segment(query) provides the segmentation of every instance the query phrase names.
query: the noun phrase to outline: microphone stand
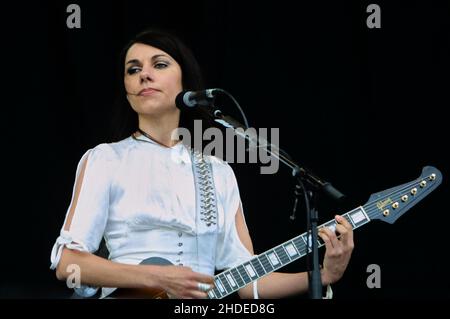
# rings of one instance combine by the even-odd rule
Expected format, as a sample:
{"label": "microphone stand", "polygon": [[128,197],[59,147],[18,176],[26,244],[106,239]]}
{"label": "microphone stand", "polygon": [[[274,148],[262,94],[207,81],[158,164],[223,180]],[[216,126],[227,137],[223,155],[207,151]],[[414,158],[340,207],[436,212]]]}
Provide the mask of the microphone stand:
{"label": "microphone stand", "polygon": [[246,134],[241,130],[246,128],[240,123],[231,117],[223,114],[219,109],[213,105],[213,108],[208,108],[207,112],[213,117],[215,122],[220,124],[224,127],[233,129],[235,134],[247,140],[251,143],[256,143],[257,147],[261,147],[272,156],[276,158],[292,170],[292,176],[296,179],[297,183],[295,191],[295,203],[293,213],[290,218],[295,220],[295,214],[300,195],[303,194],[307,216],[307,228],[308,237],[307,250],[308,262],[310,269],[308,273],[309,283],[309,291],[311,299],[322,299],[322,286],[319,262],[318,243],[318,235],[317,226],[318,218],[317,201],[318,193],[322,192],[333,199],[338,200],[342,200],[345,196],[329,183],[321,179],[306,168],[299,165],[292,160],[288,154],[277,147],[260,138]]}

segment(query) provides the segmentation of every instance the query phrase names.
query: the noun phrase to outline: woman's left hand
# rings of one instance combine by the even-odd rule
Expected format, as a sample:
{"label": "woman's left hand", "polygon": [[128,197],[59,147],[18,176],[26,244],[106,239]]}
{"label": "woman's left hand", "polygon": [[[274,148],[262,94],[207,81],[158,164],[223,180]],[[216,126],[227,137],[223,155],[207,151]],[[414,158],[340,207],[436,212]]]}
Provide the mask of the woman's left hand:
{"label": "woman's left hand", "polygon": [[354,245],[353,238],[353,232],[352,227],[348,221],[342,216],[337,215],[335,216],[336,224],[336,232],[340,234],[340,238],[337,238],[336,233],[326,227],[320,228],[318,235],[322,238],[325,243],[326,249],[321,275],[322,283],[325,285],[333,283],[339,280],[342,276],[349,262]]}

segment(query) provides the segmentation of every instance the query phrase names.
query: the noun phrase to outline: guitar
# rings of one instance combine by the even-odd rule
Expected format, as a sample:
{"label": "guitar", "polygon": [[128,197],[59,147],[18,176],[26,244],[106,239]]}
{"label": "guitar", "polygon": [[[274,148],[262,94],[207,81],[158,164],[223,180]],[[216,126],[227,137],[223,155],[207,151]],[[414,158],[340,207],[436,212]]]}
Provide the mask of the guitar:
{"label": "guitar", "polygon": [[[421,176],[415,180],[371,195],[368,202],[364,205],[356,208],[342,215],[351,225],[354,230],[376,219],[392,224],[407,211],[436,188],[442,181],[442,173],[434,167],[428,166],[423,168]],[[215,287],[208,292],[208,299],[221,299],[235,292],[250,283],[266,275],[279,269],[288,264],[305,256],[310,248],[311,239],[306,232],[277,246],[235,267],[224,271],[214,277]],[[112,298],[153,298],[160,299],[169,298],[163,290],[153,289],[146,289],[122,288],[117,290],[112,294]],[[164,265],[172,265],[172,263],[164,258],[152,257],[142,261],[141,264]],[[334,231],[337,222],[333,219],[317,227],[328,227]],[[319,248],[325,245],[320,237],[318,241]]]}

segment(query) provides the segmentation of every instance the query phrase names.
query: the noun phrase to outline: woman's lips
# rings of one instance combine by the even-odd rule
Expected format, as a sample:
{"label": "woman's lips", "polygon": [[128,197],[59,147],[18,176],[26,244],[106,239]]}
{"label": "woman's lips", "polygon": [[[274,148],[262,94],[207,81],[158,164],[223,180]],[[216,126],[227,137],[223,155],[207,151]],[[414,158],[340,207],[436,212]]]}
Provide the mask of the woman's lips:
{"label": "woman's lips", "polygon": [[142,96],[149,96],[154,94],[158,91],[156,89],[150,88],[146,88],[148,89],[144,89],[139,92],[139,95]]}

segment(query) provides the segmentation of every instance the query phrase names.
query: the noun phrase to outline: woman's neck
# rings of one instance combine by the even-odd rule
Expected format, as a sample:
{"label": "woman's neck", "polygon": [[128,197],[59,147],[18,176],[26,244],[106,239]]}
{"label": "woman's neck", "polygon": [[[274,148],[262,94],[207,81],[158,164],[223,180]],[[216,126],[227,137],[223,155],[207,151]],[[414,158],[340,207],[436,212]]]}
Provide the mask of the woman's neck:
{"label": "woman's neck", "polygon": [[176,144],[178,140],[172,140],[172,133],[178,128],[180,115],[178,110],[178,112],[171,113],[157,118],[149,116],[139,114],[139,128],[150,136],[157,142],[167,147],[171,147]]}

